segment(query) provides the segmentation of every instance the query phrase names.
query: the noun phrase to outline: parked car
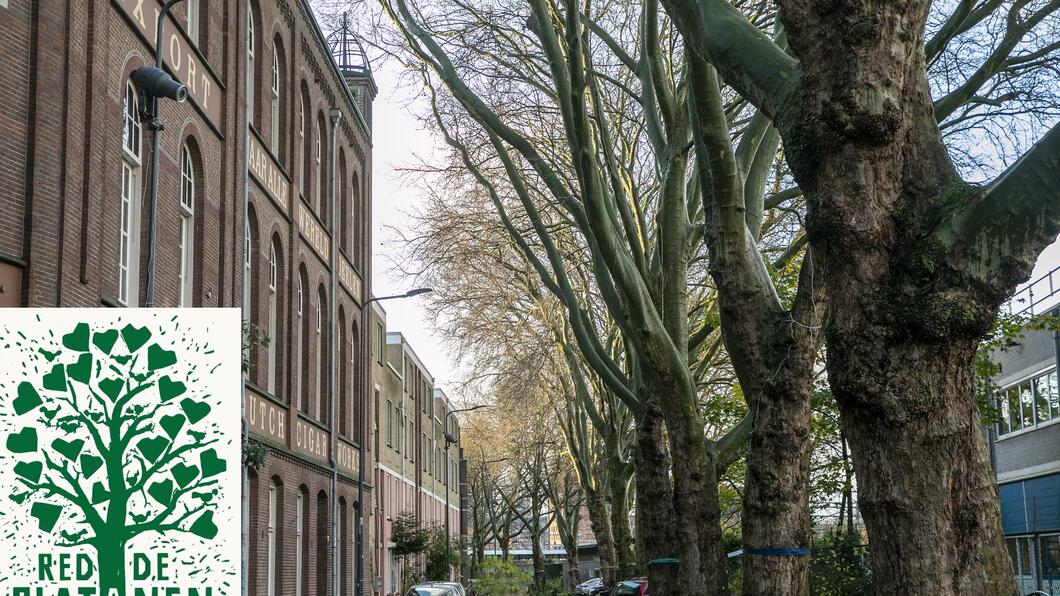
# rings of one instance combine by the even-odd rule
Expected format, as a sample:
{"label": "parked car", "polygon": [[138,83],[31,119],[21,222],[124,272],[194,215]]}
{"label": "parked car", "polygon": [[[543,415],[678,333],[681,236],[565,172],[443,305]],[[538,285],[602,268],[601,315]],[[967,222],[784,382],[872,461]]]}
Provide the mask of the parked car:
{"label": "parked car", "polygon": [[593,578],[576,586],[574,592],[578,596],[595,596],[603,593],[604,587],[602,578]]}
{"label": "parked car", "polygon": [[428,583],[426,584],[418,584],[413,586],[406,592],[405,596],[461,596],[460,592],[450,585],[434,583]]}
{"label": "parked car", "polygon": [[434,585],[448,587],[454,590],[458,596],[467,596],[465,589],[460,583],[456,582],[429,582],[429,585]]}
{"label": "parked car", "polygon": [[648,582],[647,578],[636,578],[619,582],[611,593],[611,596],[646,596],[649,594],[648,589]]}

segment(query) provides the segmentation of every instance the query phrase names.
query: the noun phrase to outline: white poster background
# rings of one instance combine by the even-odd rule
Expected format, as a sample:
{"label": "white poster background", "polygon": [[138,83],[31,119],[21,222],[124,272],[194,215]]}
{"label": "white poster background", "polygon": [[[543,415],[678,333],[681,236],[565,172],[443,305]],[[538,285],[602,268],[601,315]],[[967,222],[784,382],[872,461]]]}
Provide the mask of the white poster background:
{"label": "white poster background", "polygon": [[[134,445],[141,439],[168,436],[157,422],[166,414],[174,421],[184,416],[184,425],[169,442],[171,451],[200,440],[191,436],[192,431],[210,445],[188,450],[170,464],[202,468],[202,452],[212,448],[217,457],[208,457],[216,470],[216,459],[224,460],[224,471],[211,476],[216,482],[198,492],[216,491],[208,502],[186,491],[160,526],[175,525],[175,529],[145,532],[131,539],[126,548],[126,595],[133,596],[136,588],[167,595],[166,588],[180,588],[178,593],[220,596],[239,594],[241,529],[240,501],[241,483],[240,400],[241,392],[241,319],[239,309],[0,309],[0,596],[17,596],[16,588],[29,586],[32,596],[57,594],[61,587],[76,595],[79,589],[98,586],[99,578],[59,580],[59,557],[66,552],[70,576],[76,575],[76,553],[87,555],[95,564],[96,548],[90,545],[59,546],[92,535],[83,513],[57,496],[38,491],[18,504],[11,496],[28,491],[25,478],[14,471],[19,462],[39,461],[46,472],[44,452],[60,467],[65,466],[89,499],[93,482],[105,476],[106,467],[83,479],[79,455],[71,460],[52,450],[55,439],[77,437],[85,440],[80,454],[98,454],[83,424],[68,434],[46,420],[53,407],[49,397],[63,392],[42,390],[42,379],[61,359],[68,363],[79,354],[63,346],[63,336],[75,330],[78,323],[87,323],[91,333],[113,329],[120,330],[109,355],[103,352],[92,334],[92,381],[114,374],[112,357],[130,356],[121,328],[148,329],[152,337],[137,351],[139,361],[131,373],[146,373],[146,355],[150,348],[163,355],[157,362],[169,362],[164,352],[172,352],[176,361],[143,379],[151,386],[129,403],[160,406],[147,431],[132,438],[125,473],[130,487],[152,465]],[[128,502],[127,525],[154,521],[168,506],[151,497],[146,490],[156,482],[178,494],[181,487],[173,481],[171,466],[162,467]],[[39,501],[64,506],[51,532],[43,532],[30,504]],[[18,416],[13,404],[20,395],[20,384],[28,381],[36,387],[44,404]],[[38,451],[14,454],[8,447],[9,437],[32,427],[37,434]],[[217,533],[209,540],[186,530],[209,508]],[[89,391],[69,378],[79,407],[87,411],[88,399],[97,399],[101,411],[107,397],[85,395]],[[134,553],[144,554],[153,566],[147,579],[134,580]],[[184,392],[163,402],[159,388],[162,375],[168,377],[168,390],[183,382]],[[40,554],[52,555],[52,580],[43,579]],[[166,580],[157,578],[158,554],[167,556]],[[104,514],[107,501],[94,506]],[[67,429],[75,429],[76,421],[68,420]],[[110,337],[102,337],[99,342],[105,348]],[[66,410],[52,420],[62,420]],[[191,418],[204,416],[192,425]]]}

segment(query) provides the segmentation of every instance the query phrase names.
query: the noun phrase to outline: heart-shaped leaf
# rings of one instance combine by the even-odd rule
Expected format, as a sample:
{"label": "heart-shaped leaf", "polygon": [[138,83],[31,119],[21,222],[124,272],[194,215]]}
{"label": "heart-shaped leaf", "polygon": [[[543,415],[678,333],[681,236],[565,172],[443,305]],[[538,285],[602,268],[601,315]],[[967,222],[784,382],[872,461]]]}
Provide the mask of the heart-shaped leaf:
{"label": "heart-shaped leaf", "polygon": [[14,467],[14,472],[33,483],[37,483],[39,481],[43,468],[42,462],[36,461],[31,462],[18,462]]}
{"label": "heart-shaped leaf", "polygon": [[206,417],[209,413],[211,409],[210,405],[206,403],[193,400],[188,397],[179,402],[190,423],[194,424]]}
{"label": "heart-shaped leaf", "polygon": [[86,353],[80,356],[77,363],[67,366],[67,376],[71,379],[85,384],[90,383],[93,359],[91,354]]}
{"label": "heart-shaped leaf", "polygon": [[45,532],[51,532],[63,510],[62,506],[44,502],[34,502],[31,508],[31,516],[37,519],[39,528]]}
{"label": "heart-shaped leaf", "polygon": [[103,465],[103,459],[94,455],[86,453],[81,455],[80,459],[81,469],[83,475],[85,479],[89,478]]}
{"label": "heart-shaped leaf", "polygon": [[122,380],[115,378],[102,379],[98,384],[103,393],[109,397],[114,402],[120,394],[124,386],[124,382]]}
{"label": "heart-shaped leaf", "polygon": [[164,376],[158,379],[158,389],[160,397],[163,401],[167,401],[186,392],[186,387],[184,383],[179,381],[172,381],[169,376]]}
{"label": "heart-shaped leaf", "polygon": [[213,511],[205,511],[191,526],[188,530],[192,533],[206,539],[212,539],[218,534],[218,529],[213,520]]}
{"label": "heart-shaped leaf", "polygon": [[8,450],[14,453],[28,453],[36,451],[38,446],[36,428],[26,427],[19,432],[8,436],[6,444]]}
{"label": "heart-shaped leaf", "polygon": [[98,481],[93,484],[91,494],[91,500],[92,504],[98,504],[110,499],[110,494],[101,481]]}
{"label": "heart-shaped leaf", "polygon": [[148,369],[152,371],[167,367],[175,363],[176,359],[175,352],[163,349],[156,343],[148,347]]}
{"label": "heart-shaped leaf", "polygon": [[92,342],[98,349],[107,354],[110,354],[118,338],[119,332],[115,329],[111,329],[106,331],[93,333]]}
{"label": "heart-shaped leaf", "polygon": [[45,374],[43,378],[43,385],[44,389],[54,391],[64,391],[67,389],[65,367],[61,364],[55,364],[49,373]]}
{"label": "heart-shaped leaf", "polygon": [[28,382],[21,382],[18,387],[17,396],[13,403],[14,410],[17,415],[22,415],[36,408],[43,403],[39,395],[33,385]]}
{"label": "heart-shaped leaf", "polygon": [[174,415],[163,416],[160,420],[160,425],[171,439],[175,439],[180,430],[182,429],[185,423],[185,417],[179,414],[172,414]]}
{"label": "heart-shaped leaf", "polygon": [[87,323],[78,323],[73,331],[62,336],[62,342],[65,347],[71,350],[82,352],[87,352],[89,349],[89,327]]}
{"label": "heart-shaped leaf", "polygon": [[122,338],[127,346],[130,353],[138,351],[151,337],[151,331],[145,327],[135,327],[128,323],[121,331]]}
{"label": "heart-shaped leaf", "polygon": [[150,496],[163,505],[169,505],[173,494],[173,481],[167,478],[166,480],[152,483],[149,487],[147,492]]}
{"label": "heart-shaped leaf", "polygon": [[160,436],[145,438],[141,439],[137,444],[139,451],[152,463],[156,462],[169,444],[169,440]]}
{"label": "heart-shaped leaf", "polygon": [[179,462],[171,467],[171,474],[176,482],[181,488],[185,488],[197,477],[199,472],[198,468],[192,465],[185,465],[183,462]]}
{"label": "heart-shaped leaf", "polygon": [[84,446],[84,440],[80,439],[76,439],[71,441],[66,441],[62,439],[55,439],[52,443],[52,448],[59,453],[71,461],[76,460]]}
{"label": "heart-shaped leaf", "polygon": [[203,479],[225,472],[227,466],[225,461],[219,458],[215,449],[211,448],[200,453],[200,466]]}

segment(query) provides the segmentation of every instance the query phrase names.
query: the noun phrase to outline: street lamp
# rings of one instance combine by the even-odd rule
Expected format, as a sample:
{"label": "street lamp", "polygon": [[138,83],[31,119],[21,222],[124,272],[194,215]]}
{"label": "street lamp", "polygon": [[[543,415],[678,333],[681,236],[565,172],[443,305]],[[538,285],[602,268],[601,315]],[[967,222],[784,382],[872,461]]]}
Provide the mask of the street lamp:
{"label": "street lamp", "polygon": [[[366,454],[367,440],[366,433],[367,423],[366,408],[362,408],[358,423],[359,460],[358,465],[357,504],[355,509],[356,519],[355,560],[356,594],[363,594],[364,549],[363,514],[364,505],[363,500],[364,473],[366,462]],[[376,297],[372,297],[365,301],[361,311],[361,338],[360,342],[358,396],[364,398],[367,405],[367,387],[368,339],[367,331],[368,327],[367,314],[369,305],[373,302],[414,297],[432,292],[432,288],[416,288],[400,294]],[[386,346],[380,346],[381,351]]]}
{"label": "street lamp", "polygon": [[156,218],[160,136],[164,126],[159,117],[159,99],[169,99],[179,102],[186,101],[188,94],[188,88],[176,81],[162,69],[162,61],[164,41],[164,23],[172,6],[184,0],[167,0],[160,10],[156,22],[155,67],[143,66],[132,72],[131,79],[141,92],[143,98],[141,118],[147,120],[148,129],[152,131],[152,148],[149,190],[147,251],[146,292],[145,307],[152,307],[154,291],[154,265]]}
{"label": "street lamp", "polygon": [[488,407],[488,403],[479,405],[450,411],[446,413],[443,424],[444,428],[446,469],[445,478],[445,525],[446,547],[447,574],[451,573],[451,551],[450,524],[449,497],[450,492],[449,487],[450,466],[449,451],[450,445],[458,442],[457,438],[450,434],[448,424],[449,416],[457,413],[470,412]]}

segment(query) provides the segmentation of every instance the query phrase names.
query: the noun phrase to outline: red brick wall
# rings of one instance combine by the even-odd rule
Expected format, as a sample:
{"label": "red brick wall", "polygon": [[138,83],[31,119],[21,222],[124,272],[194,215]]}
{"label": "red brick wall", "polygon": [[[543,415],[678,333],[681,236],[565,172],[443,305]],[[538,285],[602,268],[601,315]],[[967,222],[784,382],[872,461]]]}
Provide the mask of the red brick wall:
{"label": "red brick wall", "polygon": [[[153,51],[109,0],[37,0],[13,2],[0,10],[0,62],[5,65],[0,94],[0,265],[22,277],[16,303],[26,306],[100,306],[113,304],[117,298],[121,180],[122,106],[125,82],[133,69],[153,60]],[[343,309],[347,355],[353,360],[359,336],[360,299],[340,289],[337,297],[330,295],[328,267],[301,238],[291,212],[282,212],[245,173],[244,129],[246,98],[246,0],[203,0],[200,56],[224,85],[222,118],[216,130],[191,102],[162,101],[160,116],[166,127],[162,135],[156,232],[155,305],[176,306],[179,297],[180,155],[185,142],[195,147],[196,167],[194,306],[240,306],[242,301],[243,198],[248,186],[254,216],[251,318],[264,326],[268,316],[269,249],[275,237],[280,250],[276,344],[279,365],[275,395],[296,417],[295,378],[296,273],[302,265],[308,272],[307,316],[313,316],[318,286],[324,285],[327,304]],[[253,0],[258,11],[256,96],[258,133],[268,149],[272,133],[267,101],[274,39],[283,43],[283,69],[280,164],[291,180],[288,205],[297,206],[300,171],[296,166],[297,89],[305,81],[313,114],[337,107],[344,115],[336,135],[346,161],[339,194],[364,201],[362,208],[335,209],[351,215],[369,210],[370,141],[310,21],[302,0]],[[330,471],[276,449],[258,475],[259,490],[251,512],[258,523],[267,512],[268,480],[276,475],[283,484],[284,521],[293,523],[294,491],[304,484],[312,495],[307,532],[316,537],[316,496],[322,489],[330,499]],[[352,593],[352,574],[355,483],[344,477],[338,494],[347,504],[349,575],[346,585]],[[285,539],[280,595],[293,594],[293,543]],[[252,352],[251,382],[266,387],[268,349],[257,348]],[[151,133],[143,126],[141,191],[146,202]],[[250,594],[265,594],[264,557],[254,558]],[[352,362],[341,362],[346,395],[361,402]],[[361,225],[361,246],[350,252],[365,254],[371,244],[368,220],[342,222],[350,230]],[[141,208],[140,271],[146,271],[147,203]],[[372,517],[367,516],[365,561],[370,569],[374,558]],[[357,264],[369,293],[369,263]],[[369,570],[364,584],[369,595],[376,575]],[[318,370],[311,370],[309,387],[322,382]],[[183,7],[175,12],[178,25],[185,25]],[[310,341],[310,364],[319,348]],[[140,281],[140,304],[145,299],[145,284]],[[312,561],[317,543],[310,539]],[[365,494],[371,512],[370,485]],[[356,442],[355,426],[347,435]]]}

